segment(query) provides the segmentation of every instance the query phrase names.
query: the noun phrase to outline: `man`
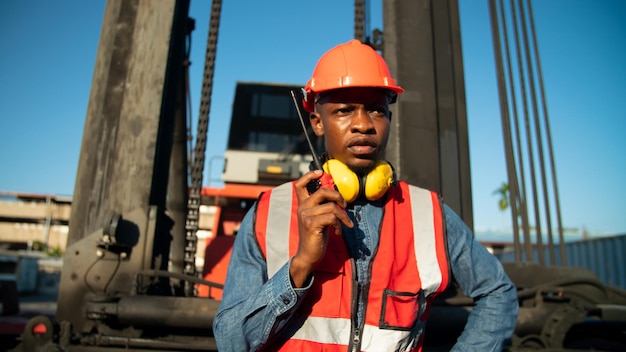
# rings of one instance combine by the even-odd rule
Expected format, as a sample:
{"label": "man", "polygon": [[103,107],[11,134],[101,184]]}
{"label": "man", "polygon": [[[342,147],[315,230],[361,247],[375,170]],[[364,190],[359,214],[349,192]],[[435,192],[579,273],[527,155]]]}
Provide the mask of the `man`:
{"label": "man", "polygon": [[[324,171],[310,171],[294,182],[285,184],[263,194],[243,220],[235,242],[221,304],[213,325],[219,351],[420,351],[423,340],[425,322],[433,298],[445,289],[453,277],[467,296],[474,298],[476,304],[454,349],[458,351],[501,351],[504,343],[512,334],[518,309],[516,290],[497,260],[473,239],[471,232],[451,209],[444,205],[435,193],[396,180],[390,165],[383,160],[390,124],[389,106],[403,90],[390,75],[386,63],[374,50],[354,39],[329,50],[319,61],[305,89],[304,107],[310,114],[310,121],[317,136],[324,137],[325,151]],[[330,173],[335,184],[312,189],[310,184],[326,180]]]}

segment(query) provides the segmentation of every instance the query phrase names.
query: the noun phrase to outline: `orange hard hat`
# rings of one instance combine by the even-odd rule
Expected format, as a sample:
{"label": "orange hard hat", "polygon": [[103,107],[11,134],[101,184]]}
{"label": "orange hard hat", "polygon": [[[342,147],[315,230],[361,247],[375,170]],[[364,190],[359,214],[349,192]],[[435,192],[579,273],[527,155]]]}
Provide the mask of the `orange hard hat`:
{"label": "orange hard hat", "polygon": [[304,88],[304,96],[303,103],[305,110],[313,112],[316,96],[323,92],[335,89],[353,87],[375,87],[389,90],[394,97],[404,91],[395,81],[392,77],[385,61],[370,45],[362,44],[359,40],[353,39],[346,43],[340,44],[326,52],[319,60],[311,77]]}

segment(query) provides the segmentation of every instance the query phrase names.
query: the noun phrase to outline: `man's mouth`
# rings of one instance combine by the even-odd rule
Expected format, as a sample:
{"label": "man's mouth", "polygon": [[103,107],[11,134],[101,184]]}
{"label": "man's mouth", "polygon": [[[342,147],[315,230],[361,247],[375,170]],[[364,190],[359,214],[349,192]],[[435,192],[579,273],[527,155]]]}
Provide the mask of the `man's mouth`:
{"label": "man's mouth", "polygon": [[354,145],[349,147],[349,149],[353,154],[358,155],[370,154],[374,152],[376,148],[372,146],[368,145]]}
{"label": "man's mouth", "polygon": [[348,148],[353,154],[358,155],[362,155],[371,154],[375,151],[377,147],[377,143],[370,139],[362,138],[360,139],[356,139],[352,141],[348,144]]}

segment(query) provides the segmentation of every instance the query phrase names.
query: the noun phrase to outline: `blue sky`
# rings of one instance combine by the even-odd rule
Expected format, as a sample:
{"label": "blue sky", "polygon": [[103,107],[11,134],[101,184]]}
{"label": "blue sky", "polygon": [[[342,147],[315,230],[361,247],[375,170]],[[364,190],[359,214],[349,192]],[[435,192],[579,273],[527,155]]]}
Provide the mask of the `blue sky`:
{"label": "blue sky", "polygon": [[[626,0],[534,0],[533,5],[556,162],[556,171],[564,226],[602,234],[626,233],[626,156],[626,105]],[[73,194],[81,141],[105,4],[104,0],[0,1],[0,122],[0,191],[67,195]],[[236,80],[302,84],[306,82],[319,56],[335,45],[353,37],[353,1],[321,0],[314,3],[286,0],[268,2],[227,0],[223,2],[206,160],[223,153]],[[497,197],[491,194],[506,178],[502,137],[487,0],[460,0],[461,22],[469,131],[475,228],[479,231],[509,226],[511,217],[498,211]],[[192,48],[192,114],[196,120],[211,1],[192,0],[190,15],[196,19]],[[380,27],[381,14],[379,1],[371,1],[372,28]],[[210,165],[212,178],[219,177],[220,164]]]}

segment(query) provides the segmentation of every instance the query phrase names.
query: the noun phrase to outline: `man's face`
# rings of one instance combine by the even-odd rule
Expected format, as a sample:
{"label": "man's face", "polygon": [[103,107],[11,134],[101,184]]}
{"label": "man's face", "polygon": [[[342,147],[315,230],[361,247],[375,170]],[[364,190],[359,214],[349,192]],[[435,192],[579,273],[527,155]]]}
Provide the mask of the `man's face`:
{"label": "man's face", "polygon": [[311,114],[311,123],[317,136],[325,137],[325,149],[329,156],[342,162],[357,173],[365,174],[374,166],[375,162],[383,158],[385,148],[388,140],[390,119],[389,114],[389,96],[386,91],[376,88],[344,88],[323,93],[316,104],[316,111]]}

